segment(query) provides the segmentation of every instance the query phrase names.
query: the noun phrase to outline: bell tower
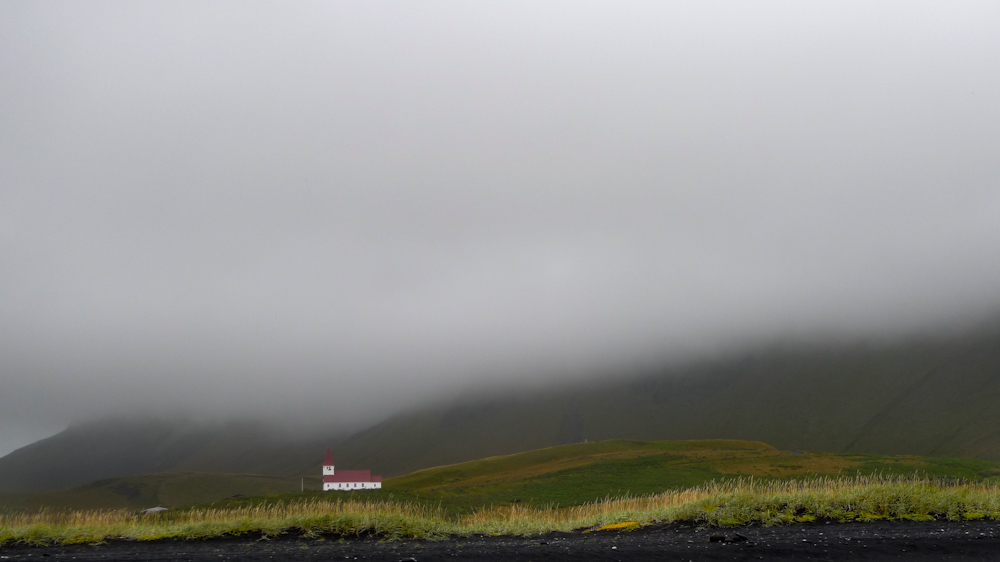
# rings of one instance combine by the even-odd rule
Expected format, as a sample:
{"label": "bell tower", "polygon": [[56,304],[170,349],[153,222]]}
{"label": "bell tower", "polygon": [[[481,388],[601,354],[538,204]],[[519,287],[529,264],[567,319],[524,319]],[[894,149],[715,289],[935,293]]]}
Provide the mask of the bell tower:
{"label": "bell tower", "polygon": [[331,453],[329,448],[327,448],[322,472],[323,476],[331,476],[335,474],[334,470],[334,464]]}

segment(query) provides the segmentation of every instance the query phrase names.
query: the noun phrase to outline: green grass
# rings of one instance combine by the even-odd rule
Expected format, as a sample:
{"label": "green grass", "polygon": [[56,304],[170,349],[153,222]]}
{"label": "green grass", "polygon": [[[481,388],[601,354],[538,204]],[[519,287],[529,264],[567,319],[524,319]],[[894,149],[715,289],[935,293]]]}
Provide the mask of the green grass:
{"label": "green grass", "polygon": [[987,461],[967,459],[939,459],[908,456],[842,455],[781,451],[760,442],[720,440],[645,442],[619,440],[555,447],[424,470],[386,481],[382,494],[395,494],[397,498],[418,502],[425,501],[437,502],[450,511],[466,513],[483,507],[519,504],[531,506],[571,506],[601,500],[608,497],[649,495],[747,477],[762,480],[799,480],[824,476],[888,475],[918,475],[934,478],[978,480],[997,474],[1000,465]]}
{"label": "green grass", "polygon": [[0,516],[0,546],[94,543],[115,540],[141,541],[169,539],[198,540],[219,537],[248,536],[274,537],[290,535],[312,538],[373,535],[388,539],[403,538],[441,539],[449,536],[479,534],[534,535],[554,531],[625,532],[649,525],[683,522],[708,526],[731,527],[755,524],[769,526],[830,520],[863,522],[881,520],[923,521],[932,520],[1000,520],[1000,487],[996,483],[943,481],[917,477],[861,476],[850,478],[821,477],[802,481],[741,479],[648,496],[617,498],[566,508],[515,505],[489,508],[463,515],[449,514],[443,509],[398,502],[371,500],[360,503],[341,496],[328,500],[221,509],[194,509],[147,516],[124,510],[95,512],[42,513]]}
{"label": "green grass", "polygon": [[[781,451],[760,442],[710,440],[671,442],[612,441],[562,446],[429,469],[384,481],[384,490],[357,492],[298,492],[226,498],[185,507],[154,516],[139,516],[135,510],[43,510],[39,513],[0,511],[0,544],[56,544],[110,540],[190,539],[221,536],[298,534],[308,536],[374,534],[387,537],[435,537],[475,533],[533,534],[556,530],[595,529],[613,524],[619,530],[657,523],[682,521],[715,526],[806,523],[820,519],[847,521],[957,519],[1000,519],[1000,469],[996,463],[977,460],[874,455],[839,455]],[[143,500],[151,489],[176,499],[229,492],[252,481],[221,475],[160,475],[100,482],[85,488],[127,490],[129,485],[159,483],[154,487],[133,490]]]}
{"label": "green grass", "polygon": [[[362,501],[373,499],[442,507],[450,513],[469,513],[489,506],[572,506],[618,496],[649,495],[751,476],[761,480],[798,480],[824,476],[887,475],[919,475],[931,478],[976,480],[1000,478],[1000,465],[989,461],[881,455],[841,455],[782,451],[759,442],[726,440],[674,441],[608,441],[559,446],[422,470],[385,481],[383,491],[337,492],[340,497]],[[239,507],[328,499],[333,492],[321,493],[317,476],[306,478],[306,493],[300,493],[300,478],[202,473],[165,473],[105,480],[66,491],[0,496],[0,507],[9,511],[31,511],[39,508],[89,510],[107,508],[141,508],[161,505],[172,508],[190,505],[206,508]]]}
{"label": "green grass", "polygon": [[525,502],[534,505],[554,504],[565,506],[578,505],[610,496],[645,495],[669,490],[696,486],[720,477],[720,473],[697,467],[671,466],[684,457],[668,454],[629,459],[612,459],[594,462],[585,466],[565,469],[505,486],[499,486],[488,494],[482,494],[478,503],[507,504]]}
{"label": "green grass", "polygon": [[334,497],[355,501],[378,500],[441,508],[451,515],[469,514],[487,508],[514,506],[533,508],[554,506],[567,507],[600,501],[610,497],[645,496],[750,477],[760,482],[809,480],[824,476],[916,476],[940,479],[963,479],[973,481],[994,478],[999,466],[993,462],[965,459],[938,459],[908,456],[840,455],[781,451],[760,442],[725,440],[646,442],[616,440],[554,447],[423,470],[384,481],[384,489],[378,491],[293,493],[254,497],[230,498],[196,506],[200,508],[238,508],[328,499]]}

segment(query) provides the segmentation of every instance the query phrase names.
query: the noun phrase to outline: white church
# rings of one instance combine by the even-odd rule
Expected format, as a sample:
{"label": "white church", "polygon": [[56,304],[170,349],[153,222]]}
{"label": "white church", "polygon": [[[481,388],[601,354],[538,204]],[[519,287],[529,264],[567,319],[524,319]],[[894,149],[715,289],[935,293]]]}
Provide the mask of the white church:
{"label": "white church", "polygon": [[333,490],[338,491],[346,491],[370,489],[381,489],[382,476],[372,476],[370,470],[343,470],[335,471],[333,459],[329,447],[326,453],[323,468],[323,491]]}

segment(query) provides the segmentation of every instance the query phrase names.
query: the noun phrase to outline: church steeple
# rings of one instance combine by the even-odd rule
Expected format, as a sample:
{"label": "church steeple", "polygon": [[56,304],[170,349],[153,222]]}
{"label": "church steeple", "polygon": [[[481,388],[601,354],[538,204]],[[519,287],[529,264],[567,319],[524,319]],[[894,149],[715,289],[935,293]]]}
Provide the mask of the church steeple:
{"label": "church steeple", "polygon": [[335,475],[334,466],[334,462],[329,448],[328,446],[326,453],[324,461],[323,472],[322,472],[324,476],[331,475]]}
{"label": "church steeple", "polygon": [[323,468],[322,488],[325,492],[330,490],[345,491],[374,490],[382,489],[382,477],[377,475],[371,475],[370,469],[360,470],[345,469],[335,473],[334,463],[329,446],[325,456]]}

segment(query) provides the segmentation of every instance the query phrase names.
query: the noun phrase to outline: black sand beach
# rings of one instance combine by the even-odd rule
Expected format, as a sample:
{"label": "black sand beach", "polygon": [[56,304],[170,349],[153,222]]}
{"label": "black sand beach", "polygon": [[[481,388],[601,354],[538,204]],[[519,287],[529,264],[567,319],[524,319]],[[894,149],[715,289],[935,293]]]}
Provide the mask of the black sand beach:
{"label": "black sand beach", "polygon": [[442,541],[383,541],[375,538],[277,539],[266,540],[251,538],[200,541],[126,542],[60,547],[0,547],[0,560],[15,561],[35,560],[98,561],[121,560],[182,560],[200,562],[235,560],[259,561],[270,560],[314,561],[327,560],[412,561],[589,561],[634,561],[853,560],[967,561],[1000,559],[1000,522],[938,522],[822,523],[773,528],[710,529],[676,525],[647,527],[638,531],[615,533],[556,533],[535,537],[471,537]]}

